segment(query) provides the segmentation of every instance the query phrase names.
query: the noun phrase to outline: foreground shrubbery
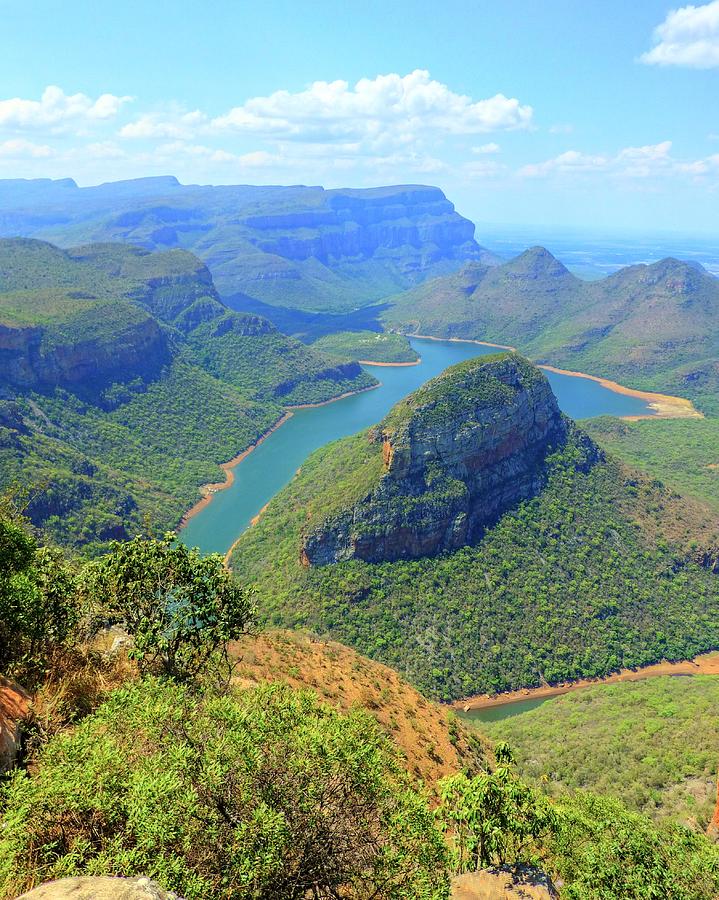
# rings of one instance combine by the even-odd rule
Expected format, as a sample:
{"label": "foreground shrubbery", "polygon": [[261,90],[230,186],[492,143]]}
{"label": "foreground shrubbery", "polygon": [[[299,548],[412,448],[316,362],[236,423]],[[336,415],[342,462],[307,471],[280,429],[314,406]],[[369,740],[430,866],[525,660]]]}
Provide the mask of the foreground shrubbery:
{"label": "foreground shrubbery", "polygon": [[40,755],[34,777],[19,772],[4,792],[6,806],[0,842],[0,896],[8,898],[42,880],[76,874],[149,875],[190,900],[218,897],[274,898],[333,897],[382,898],[441,898],[447,895],[445,848],[424,798],[412,788],[390,745],[372,718],[358,711],[344,716],[318,703],[312,695],[276,685],[223,696],[193,696],[180,686],[151,680],[120,691],[71,734],[54,739]]}

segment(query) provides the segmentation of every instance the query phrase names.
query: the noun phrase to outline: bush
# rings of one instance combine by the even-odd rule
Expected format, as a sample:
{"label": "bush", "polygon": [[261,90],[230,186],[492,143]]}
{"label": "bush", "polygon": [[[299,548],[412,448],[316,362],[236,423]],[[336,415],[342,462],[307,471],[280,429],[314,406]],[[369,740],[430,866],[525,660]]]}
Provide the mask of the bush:
{"label": "bush", "polygon": [[557,826],[547,845],[555,871],[566,882],[561,895],[568,900],[692,900],[714,900],[719,894],[719,851],[704,837],[680,826],[660,827],[641,815],[630,812],[618,801],[579,792],[557,803]]}
{"label": "bush", "polygon": [[344,716],[318,702],[312,694],[274,685],[222,696],[194,696],[179,684],[152,679],[116,692],[96,714],[84,720],[72,734],[55,737],[40,753],[33,778],[17,772],[5,789],[5,812],[0,827],[0,896],[4,900],[46,879],[75,875],[147,875],[190,900],[218,898],[356,898],[437,900],[449,896],[445,849],[424,798],[413,790],[386,738],[366,712],[356,711]]}
{"label": "bush", "polygon": [[42,675],[52,650],[61,645],[67,638],[78,618],[76,599],[76,575],[59,550],[38,547],[25,522],[6,500],[0,500],[0,670],[14,675],[28,684],[34,684]]}
{"label": "bush", "polygon": [[249,592],[241,588],[224,566],[222,558],[218,553],[203,557],[197,549],[190,549],[178,541],[175,535],[169,533],[161,540],[138,537],[128,542],[111,542],[109,554],[87,566],[84,575],[85,591],[90,602],[98,604],[104,616],[124,623],[135,641],[131,656],[137,660],[142,673],[158,673],[180,680],[189,680],[201,673],[212,655],[224,649],[227,642],[245,633],[255,613]]}
{"label": "bush", "polygon": [[506,744],[498,744],[495,749],[498,765],[495,771],[470,778],[464,773],[449,776],[440,782],[441,803],[436,814],[444,831],[448,833],[452,850],[452,870],[458,873],[476,871],[485,867],[534,862],[539,841],[555,826],[555,816],[548,802],[520,780],[511,769],[513,758]]}

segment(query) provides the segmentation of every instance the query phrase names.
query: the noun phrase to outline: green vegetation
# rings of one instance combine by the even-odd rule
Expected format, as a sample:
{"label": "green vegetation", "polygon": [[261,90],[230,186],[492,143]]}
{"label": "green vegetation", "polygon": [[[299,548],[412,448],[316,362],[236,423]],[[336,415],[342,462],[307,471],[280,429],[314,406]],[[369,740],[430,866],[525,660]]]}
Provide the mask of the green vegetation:
{"label": "green vegetation", "polygon": [[355,359],[384,363],[410,363],[419,361],[419,356],[409,343],[408,339],[402,335],[387,332],[381,333],[366,331],[340,332],[324,336],[311,345],[316,349],[337,357],[350,360]]}
{"label": "green vegetation", "polygon": [[579,792],[559,800],[555,806],[558,828],[546,841],[545,851],[551,862],[551,868],[564,883],[561,896],[570,900],[643,900],[647,898],[666,898],[670,900],[712,900],[719,890],[719,851],[702,835],[695,834],[679,826],[657,826],[645,817],[630,812],[618,801]]}
{"label": "green vegetation", "polygon": [[[336,488],[334,459],[341,460],[359,438],[331,445],[313,454],[295,479],[270,504],[258,523],[241,538],[231,562],[244,581],[256,585],[260,615],[273,624],[303,625],[332,636],[398,669],[429,695],[450,698],[603,674],[659,660],[688,658],[719,645],[719,583],[714,575],[688,559],[688,548],[667,533],[682,514],[682,504],[660,486],[626,471],[611,458],[583,470],[582,445],[573,441],[547,461],[547,484],[538,496],[521,504],[487,531],[479,544],[442,557],[374,564],[357,561],[303,568],[298,556],[308,511],[325,504]],[[369,489],[367,468],[352,489],[355,493]]]}
{"label": "green vegetation", "polygon": [[663,481],[669,486],[707,506],[719,514],[719,421],[712,419],[670,420],[647,420],[627,423],[606,416],[584,422],[583,427],[602,446],[631,465]]}
{"label": "green vegetation", "polygon": [[63,643],[77,622],[78,612],[72,601],[76,592],[76,575],[57,550],[39,546],[28,531],[22,518],[16,514],[6,499],[0,499],[0,672],[22,675],[27,682],[33,682],[43,674],[53,648]]}
{"label": "green vegetation", "polygon": [[386,326],[403,332],[485,340],[515,346],[532,359],[617,380],[632,387],[691,397],[706,413],[719,414],[719,280],[691,264],[669,258],[650,265],[631,265],[599,281],[585,282],[577,278],[543,248],[535,247],[502,265],[491,267],[469,262],[460,272],[429,281],[391,299],[389,308],[381,314]]}
{"label": "green vegetation", "polygon": [[[203,558],[170,540],[118,543],[104,560],[79,566],[36,544],[22,520],[6,502],[0,509],[2,647],[10,634],[15,658],[3,657],[4,671],[35,673],[34,712],[22,761],[0,785],[0,899],[8,900],[48,879],[77,875],[145,875],[192,900],[303,898],[358,900],[448,900],[450,874],[492,864],[537,864],[562,884],[562,895],[579,900],[662,897],[671,900],[713,900],[719,889],[719,850],[703,836],[674,825],[655,824],[612,800],[582,793],[547,796],[514,773],[509,746],[498,743],[488,769],[454,773],[435,785],[434,798],[404,770],[408,763],[389,737],[398,727],[392,715],[385,731],[369,713],[354,707],[343,713],[318,701],[314,693],[278,683],[249,687],[230,686],[212,666],[202,669],[208,650],[245,627],[249,605],[217,557]],[[110,623],[120,617],[128,629],[139,670],[118,652],[100,655],[92,620]],[[163,679],[143,674],[154,660],[166,672]],[[449,741],[459,743],[461,726],[455,719],[449,726]],[[426,741],[426,732],[406,718],[415,741]],[[272,673],[279,680],[298,674],[279,668]],[[49,553],[56,560],[53,569],[42,568]],[[45,664],[33,669],[33,653]]]}
{"label": "green vegetation", "polygon": [[38,881],[76,874],[148,875],[190,900],[226,897],[266,898],[341,897],[442,899],[449,895],[445,849],[425,801],[403,773],[396,754],[370,715],[357,711],[343,716],[310,695],[277,685],[225,694],[194,697],[178,686],[150,681],[117,691],[95,715],[84,720],[73,733],[55,739],[41,752],[33,777],[18,772],[5,789],[0,849],[0,897],[12,898]]}
{"label": "green vegetation", "polygon": [[247,593],[242,590],[223,565],[223,557],[218,554],[202,557],[196,549],[189,549],[171,533],[160,540],[149,541],[139,537],[127,542],[111,542],[106,555],[85,568],[83,589],[94,605],[100,607],[104,619],[122,621],[135,641],[129,657],[138,660],[140,673],[155,672],[182,681],[193,679],[206,670],[209,660],[218,653],[226,653],[227,642],[245,633],[254,616],[255,610]]}
{"label": "green vegetation", "polygon": [[0,489],[19,484],[29,495],[28,512],[35,524],[44,526],[57,542],[95,553],[106,540],[136,534],[147,520],[157,535],[178,523],[184,511],[197,499],[199,486],[219,480],[218,464],[236,456],[275,423],[289,404],[321,402],[376,382],[355,363],[343,364],[277,332],[267,320],[230,311],[220,302],[206,266],[182,249],[159,254],[123,245],[93,245],[65,251],[36,240],[0,240],[0,321],[10,330],[6,339],[17,348],[0,359],[0,383],[8,400],[0,402]]}
{"label": "green vegetation", "polygon": [[670,819],[704,830],[712,816],[716,797],[719,733],[716,711],[719,701],[719,681],[713,676],[674,677],[666,676],[643,681],[590,687],[550,700],[533,710],[495,722],[481,723],[482,732],[496,739],[508,740],[517,753],[519,772],[534,785],[544,785],[555,795],[568,788],[581,788],[620,799],[632,809],[658,819]]}
{"label": "green vegetation", "polygon": [[541,838],[546,838],[552,828],[556,828],[556,821],[551,805],[516,776],[510,765],[514,760],[508,745],[499,744],[495,747],[496,769],[470,778],[463,772],[443,779],[439,786],[440,801],[437,817],[444,831],[448,834],[454,871],[462,873],[474,871],[491,866],[537,862],[536,850]]}

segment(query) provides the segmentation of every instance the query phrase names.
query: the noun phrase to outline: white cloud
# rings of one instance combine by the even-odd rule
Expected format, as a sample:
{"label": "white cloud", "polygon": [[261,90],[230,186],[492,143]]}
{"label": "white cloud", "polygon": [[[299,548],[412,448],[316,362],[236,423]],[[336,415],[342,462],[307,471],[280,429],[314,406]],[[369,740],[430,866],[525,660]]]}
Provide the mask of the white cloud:
{"label": "white cloud", "polygon": [[574,129],[573,125],[569,124],[560,124],[551,125],[548,130],[550,134],[567,134],[572,133]]}
{"label": "white cloud", "polygon": [[47,158],[53,155],[53,149],[46,145],[40,145],[33,142],[22,139],[0,141],[0,157],[11,159],[38,159]]}
{"label": "white cloud", "polygon": [[123,126],[118,133],[124,138],[138,138],[142,139],[158,137],[162,138],[185,139],[193,137],[207,122],[207,116],[198,110],[179,114],[171,118],[163,117],[158,114],[143,114],[136,120]]}
{"label": "white cloud", "polygon": [[0,100],[0,128],[11,130],[38,129],[46,128],[55,129],[94,121],[110,119],[117,115],[123,105],[133,99],[127,96],[117,96],[110,94],[103,94],[94,100],[83,93],[68,95],[58,86],[48,86],[42,93],[40,100],[34,100],[15,98]]}
{"label": "white cloud", "polygon": [[476,160],[465,163],[460,170],[464,176],[471,178],[485,179],[495,177],[506,172],[507,167],[493,160]]}
{"label": "white cloud", "polygon": [[282,90],[265,97],[252,98],[212,121],[213,127],[220,130],[231,130],[312,142],[355,139],[371,141],[389,133],[394,134],[398,141],[410,142],[414,136],[428,132],[455,135],[527,128],[531,123],[533,112],[532,108],[502,94],[477,101],[452,91],[445,85],[431,78],[426,70],[416,70],[408,75],[390,74],[361,79],[351,88],[347,81],[315,82],[306,90],[294,93]]}
{"label": "white cloud", "polygon": [[585,154],[573,149],[541,163],[524,165],[517,173],[523,177],[544,177],[557,172],[562,173],[581,173],[598,171],[606,169],[609,162],[606,156]]}
{"label": "white cloud", "polygon": [[654,31],[655,46],[649,51],[641,55],[640,61],[646,64],[667,66],[672,65],[703,69],[719,67],[719,0],[715,0],[707,4],[698,6],[690,5],[670,11],[664,21]]}
{"label": "white cloud", "polygon": [[478,146],[476,146],[471,148],[473,153],[481,155],[492,154],[499,153],[501,149],[499,144],[492,142]]}
{"label": "white cloud", "polygon": [[598,174],[605,178],[644,180],[651,184],[653,179],[683,176],[689,176],[698,182],[706,176],[719,175],[719,153],[695,160],[679,160],[672,156],[672,141],[664,141],[656,144],[624,148],[612,156],[586,154],[572,149],[544,162],[522,166],[516,174],[525,178],[553,177],[570,175],[583,176]]}

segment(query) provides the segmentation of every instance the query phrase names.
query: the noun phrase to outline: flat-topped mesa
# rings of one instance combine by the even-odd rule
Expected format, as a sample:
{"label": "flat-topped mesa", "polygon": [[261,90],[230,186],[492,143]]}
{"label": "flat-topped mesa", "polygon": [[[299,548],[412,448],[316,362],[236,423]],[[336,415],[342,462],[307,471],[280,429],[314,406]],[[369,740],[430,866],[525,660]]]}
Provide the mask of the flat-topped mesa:
{"label": "flat-topped mesa", "polygon": [[382,457],[379,478],[358,502],[310,528],[302,540],[301,559],[304,565],[322,565],[355,558],[373,562],[438,555],[476,541],[484,529],[519,501],[537,494],[545,479],[545,458],[553,449],[565,443],[570,425],[559,409],[547,379],[539,369],[517,354],[505,353],[474,359],[455,365],[395,406],[382,423],[367,435]]}

